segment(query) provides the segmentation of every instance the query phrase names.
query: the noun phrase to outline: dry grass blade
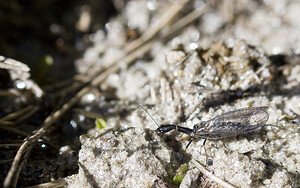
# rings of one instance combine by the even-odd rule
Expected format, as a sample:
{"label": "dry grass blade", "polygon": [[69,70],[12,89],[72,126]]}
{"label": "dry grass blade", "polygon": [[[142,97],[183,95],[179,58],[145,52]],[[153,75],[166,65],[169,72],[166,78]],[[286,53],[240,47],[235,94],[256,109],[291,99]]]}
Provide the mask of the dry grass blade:
{"label": "dry grass blade", "polygon": [[27,137],[25,136],[29,136],[29,134],[13,127],[10,126],[15,125],[13,122],[1,121],[0,122],[0,129],[1,129],[11,132],[15,134],[21,135]]}
{"label": "dry grass blade", "polygon": [[27,112],[23,115],[18,118],[14,123],[17,124],[27,119],[33,115],[33,114],[39,110],[39,107],[37,106],[33,106],[33,108],[29,109],[31,110]]}
{"label": "dry grass blade", "polygon": [[0,96],[6,96],[17,97],[21,96],[20,92],[15,89],[10,89],[6,90],[0,90]]}
{"label": "dry grass blade", "polygon": [[4,143],[6,144],[0,144],[0,148],[5,148],[14,147],[18,147],[22,144],[20,143],[8,143],[10,144]]}
{"label": "dry grass blade", "polygon": [[89,71],[84,72],[86,73],[74,75],[72,78],[56,83],[52,85],[50,85],[43,87],[44,92],[45,91],[49,91],[58,90],[58,89],[66,87],[71,85],[78,82],[81,83],[86,83],[89,79],[88,80],[89,76],[89,73],[90,75]]}
{"label": "dry grass blade", "polygon": [[132,42],[126,47],[126,51],[131,51],[137,48],[144,43],[150,39],[154,36],[164,27],[168,25],[171,21],[184,6],[188,1],[189,0],[182,0],[175,3],[169,8],[165,12],[155,24],[150,28],[138,39]]}
{"label": "dry grass blade", "polygon": [[94,112],[89,111],[82,109],[75,109],[73,110],[80,114],[84,116],[84,117],[96,119],[97,118],[103,118],[102,114]]}
{"label": "dry grass blade", "polygon": [[33,145],[30,145],[27,149],[25,155],[24,153],[24,157],[22,161],[20,157],[20,165],[18,167],[20,168],[16,168],[16,173],[12,175],[14,175],[14,178],[12,178],[12,182],[11,183],[12,187],[16,187],[17,183],[17,181],[19,177],[20,172],[22,169],[23,164],[25,164],[28,158],[33,147]]}
{"label": "dry grass blade", "polygon": [[223,187],[228,188],[236,188],[236,187],[229,183],[223,180],[216,176],[211,172],[206,169],[202,164],[201,166],[201,163],[195,160],[192,160],[192,162],[203,174],[204,175],[208,177],[209,178]]}
{"label": "dry grass blade", "polygon": [[29,72],[30,70],[30,69],[27,65],[16,60],[10,58],[6,58],[6,57],[0,55],[0,69],[4,69],[20,71]]}
{"label": "dry grass blade", "polygon": [[29,112],[27,111],[31,111],[34,107],[35,106],[28,106],[20,110],[9,114],[2,118],[0,119],[4,121],[12,120],[17,118],[23,114]]}
{"label": "dry grass blade", "polygon": [[67,184],[65,180],[64,179],[60,179],[55,181],[50,182],[37,185],[28,187],[25,188],[54,188],[63,187],[67,186]]}
{"label": "dry grass blade", "polygon": [[11,126],[15,125],[15,123],[11,121],[8,121],[0,119],[0,125],[5,126]]}
{"label": "dry grass blade", "polygon": [[201,10],[195,10],[185,16],[181,19],[179,20],[175,23],[170,26],[171,27],[166,28],[166,31],[164,31],[168,34],[170,34],[171,31],[172,33],[172,34],[187,25],[187,23],[191,23],[192,22],[196,19],[198,18],[206,12],[208,8],[208,6],[204,6]]}

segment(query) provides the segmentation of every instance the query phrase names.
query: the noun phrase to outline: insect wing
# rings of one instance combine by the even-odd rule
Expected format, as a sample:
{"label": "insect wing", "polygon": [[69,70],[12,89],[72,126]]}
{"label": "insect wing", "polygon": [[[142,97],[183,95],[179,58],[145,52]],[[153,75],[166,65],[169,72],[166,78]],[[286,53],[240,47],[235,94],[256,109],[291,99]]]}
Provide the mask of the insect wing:
{"label": "insect wing", "polygon": [[217,116],[207,122],[211,122],[211,121],[215,123],[222,122],[236,122],[244,124],[249,124],[249,126],[261,126],[265,124],[268,120],[269,116],[267,112],[266,112],[269,107],[265,106],[261,106],[263,107],[256,107],[244,108],[228,112],[218,116]]}
{"label": "insect wing", "polygon": [[245,108],[232,111],[225,113],[199,125],[195,131],[194,136],[196,137],[210,139],[217,139],[236,136],[244,133],[253,131],[259,128],[264,125],[267,121],[269,116],[266,110],[269,108],[264,106],[262,107],[257,107]]}

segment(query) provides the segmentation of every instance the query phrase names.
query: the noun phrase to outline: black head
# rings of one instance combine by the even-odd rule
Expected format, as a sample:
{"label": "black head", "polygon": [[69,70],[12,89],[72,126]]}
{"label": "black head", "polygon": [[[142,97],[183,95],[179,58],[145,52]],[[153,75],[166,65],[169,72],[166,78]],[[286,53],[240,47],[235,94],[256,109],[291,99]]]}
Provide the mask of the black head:
{"label": "black head", "polygon": [[165,133],[170,131],[177,128],[175,127],[177,126],[170,124],[166,124],[168,125],[160,125],[156,130],[157,133]]}

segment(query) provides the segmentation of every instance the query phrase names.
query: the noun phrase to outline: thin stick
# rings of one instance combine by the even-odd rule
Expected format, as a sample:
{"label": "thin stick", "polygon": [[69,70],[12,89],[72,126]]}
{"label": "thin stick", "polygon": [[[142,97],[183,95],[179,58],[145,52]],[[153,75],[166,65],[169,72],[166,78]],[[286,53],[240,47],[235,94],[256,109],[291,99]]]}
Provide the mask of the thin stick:
{"label": "thin stick", "polygon": [[166,103],[166,79],[165,78],[161,78],[160,80],[161,90],[161,103]]}
{"label": "thin stick", "polygon": [[4,57],[5,56],[0,56],[0,69],[16,70],[18,71],[29,72],[30,70],[30,68],[25,64],[13,59]]}
{"label": "thin stick", "polygon": [[33,109],[29,109],[31,110],[25,114],[17,119],[14,123],[17,124],[25,120],[33,115],[33,114],[39,110],[39,106],[33,106]]}
{"label": "thin stick", "polygon": [[6,90],[0,90],[0,96],[6,96],[17,97],[21,96],[20,92],[15,89],[10,89]]}
{"label": "thin stick", "polygon": [[11,126],[15,125],[15,123],[11,121],[7,121],[3,120],[0,119],[0,127],[1,125],[6,126]]}
{"label": "thin stick", "polygon": [[28,111],[33,110],[31,109],[35,107],[34,106],[30,106],[32,105],[28,106],[22,109],[15,112],[9,114],[4,117],[1,118],[1,120],[5,120],[6,121],[14,119],[27,112]]}
{"label": "thin stick", "polygon": [[28,188],[55,188],[64,187],[68,185],[65,179],[60,179],[53,181],[49,182],[36,185],[27,187]]}
{"label": "thin stick", "polygon": [[0,164],[6,164],[12,161],[14,159],[12,158],[4,160],[0,160]]}
{"label": "thin stick", "polygon": [[206,169],[200,162],[193,159],[192,158],[192,162],[203,174],[203,175],[207,176],[209,178],[223,187],[228,188],[236,188],[235,186],[221,179],[215,175],[211,172]]}
{"label": "thin stick", "polygon": [[185,16],[181,19],[179,20],[175,23],[170,26],[171,27],[166,28],[166,32],[165,30],[164,33],[170,33],[170,32],[174,33],[174,32],[179,30],[188,24],[192,22],[198,18],[202,15],[207,11],[209,6],[205,6],[200,10],[195,10]]}
{"label": "thin stick", "polygon": [[81,74],[74,75],[72,78],[65,80],[62,81],[58,83],[52,84],[54,85],[50,85],[43,87],[44,92],[45,91],[51,91],[56,90],[60,88],[67,87],[65,86],[70,86],[70,88],[72,84],[78,82],[86,82],[87,80],[86,78],[91,74],[89,73],[91,72],[87,71]]}
{"label": "thin stick", "polygon": [[168,25],[171,21],[178,13],[184,6],[188,1],[189,0],[181,0],[171,5],[171,7],[169,7],[155,24],[155,25],[147,30],[140,38],[132,42],[126,47],[126,51],[130,51],[137,48],[137,47],[141,45],[153,37],[164,27]]}
{"label": "thin stick", "polygon": [[155,92],[154,86],[154,82],[152,80],[150,83],[150,94],[153,105],[154,104],[157,102],[157,98]]}
{"label": "thin stick", "polygon": [[0,129],[2,129],[19,135],[25,136],[25,137],[30,135],[30,134],[15,128],[10,125],[14,125],[15,124],[10,124],[9,126],[1,124],[3,122],[0,122]]}
{"label": "thin stick", "polygon": [[0,144],[0,148],[5,148],[14,147],[18,147],[22,144],[20,143],[13,143],[7,144],[8,143],[4,144]]}
{"label": "thin stick", "polygon": [[15,174],[14,173],[15,178],[14,176],[12,183],[12,187],[16,187],[18,178],[19,178],[19,175],[21,171],[23,166],[26,162],[28,158],[33,147],[33,145],[30,145],[27,149],[26,154],[25,152],[24,157],[20,164],[16,170],[17,170]]}
{"label": "thin stick", "polygon": [[86,85],[88,81],[89,81],[91,80],[87,80],[83,82],[74,82],[67,87],[55,92],[53,95],[54,97],[67,96],[67,94],[80,89],[82,88],[85,83]]}
{"label": "thin stick", "polygon": [[75,110],[78,114],[79,113],[84,116],[88,118],[95,118],[93,119],[98,118],[103,118],[103,115],[99,113],[89,111],[82,109],[76,108],[78,109],[74,109],[74,112]]}

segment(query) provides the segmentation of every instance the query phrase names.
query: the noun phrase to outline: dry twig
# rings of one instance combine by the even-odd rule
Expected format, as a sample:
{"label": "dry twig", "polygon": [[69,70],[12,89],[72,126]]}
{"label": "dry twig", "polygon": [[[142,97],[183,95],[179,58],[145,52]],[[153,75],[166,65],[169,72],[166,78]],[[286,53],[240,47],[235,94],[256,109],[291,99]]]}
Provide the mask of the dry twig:
{"label": "dry twig", "polygon": [[60,179],[50,182],[37,185],[28,187],[25,188],[56,188],[63,187],[67,186],[67,182],[63,179]]}
{"label": "dry twig", "polygon": [[165,12],[155,24],[155,25],[147,30],[140,38],[132,42],[128,45],[127,44],[126,51],[128,52],[133,50],[137,48],[147,41],[152,38],[164,27],[170,24],[171,21],[184,6],[188,1],[189,0],[182,0],[175,3],[170,7]]}
{"label": "dry twig", "polygon": [[23,114],[26,113],[34,108],[34,106],[28,106],[24,108],[15,112],[9,114],[4,117],[1,118],[1,120],[5,121],[12,120],[17,118]]}
{"label": "dry twig", "polygon": [[193,159],[192,162],[203,174],[204,175],[208,177],[209,178],[223,187],[228,188],[234,188],[236,187],[231,184],[221,179],[215,175],[211,172],[206,169],[201,163]]}
{"label": "dry twig", "polygon": [[4,122],[5,121],[0,121],[0,128],[7,131],[20,135],[25,136],[30,136],[28,135],[30,134],[20,130],[10,126],[14,125],[14,124],[13,122],[9,122],[8,126],[7,124],[3,124]]}

